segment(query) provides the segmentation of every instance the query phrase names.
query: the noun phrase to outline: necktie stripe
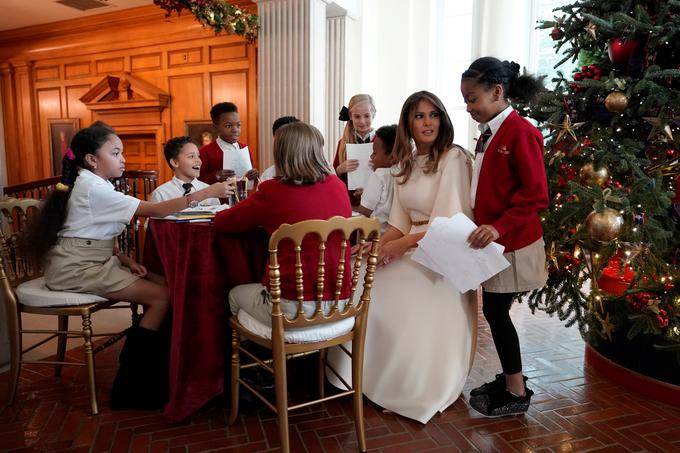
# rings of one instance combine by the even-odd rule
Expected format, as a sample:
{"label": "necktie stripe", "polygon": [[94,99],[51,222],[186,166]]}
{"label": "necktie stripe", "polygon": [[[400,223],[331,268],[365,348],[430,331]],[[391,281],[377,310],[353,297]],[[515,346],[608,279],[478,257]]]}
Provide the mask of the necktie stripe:
{"label": "necktie stripe", "polygon": [[482,153],[484,152],[484,147],[489,138],[491,137],[492,133],[489,127],[487,127],[482,133],[478,139],[475,149],[475,154]]}

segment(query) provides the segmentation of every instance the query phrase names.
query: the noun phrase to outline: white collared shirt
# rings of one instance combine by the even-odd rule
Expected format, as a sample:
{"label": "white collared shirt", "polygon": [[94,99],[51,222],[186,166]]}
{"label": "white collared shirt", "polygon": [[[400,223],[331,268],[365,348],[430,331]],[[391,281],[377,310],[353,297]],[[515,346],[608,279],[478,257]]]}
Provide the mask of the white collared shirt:
{"label": "white collared shirt", "polygon": [[140,200],[136,198],[115,190],[111,182],[85,169],[80,169],[71,192],[67,205],[66,219],[57,236],[62,237],[72,237],[99,240],[107,240],[117,237],[125,228],[130,221],[139,206]]}
{"label": "white collared shirt", "polygon": [[[478,126],[480,133],[486,130],[487,126],[491,131],[491,136],[486,141],[484,145],[484,150],[485,152],[490,143],[506,118],[511,114],[513,110],[512,106],[509,106],[498,114],[487,123],[480,123]],[[471,184],[471,205],[473,209],[475,205],[476,192],[479,180],[479,177],[483,161],[486,152],[476,154],[473,166],[473,172]]]}
{"label": "white collared shirt", "polygon": [[384,232],[387,228],[393,197],[393,183],[394,179],[393,174],[397,172],[397,166],[390,168],[377,168],[370,174],[368,182],[361,197],[360,205],[372,211],[371,218],[377,218],[381,223],[381,232]]}
{"label": "white collared shirt", "polygon": [[[156,202],[160,202],[182,197],[185,191],[183,184],[186,183],[175,176],[173,178],[155,189],[151,195],[151,201]],[[189,194],[208,187],[209,185],[197,179],[191,180],[192,187]],[[199,203],[199,205],[219,205],[220,203],[219,199],[215,198],[207,198]]]}

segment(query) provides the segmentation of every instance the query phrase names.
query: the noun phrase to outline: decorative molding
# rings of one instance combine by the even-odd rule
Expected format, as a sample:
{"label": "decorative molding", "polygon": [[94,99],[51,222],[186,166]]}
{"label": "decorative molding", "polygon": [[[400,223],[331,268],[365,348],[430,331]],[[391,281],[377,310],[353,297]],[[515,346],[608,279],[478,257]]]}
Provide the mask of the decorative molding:
{"label": "decorative molding", "polygon": [[100,82],[96,84],[84,95],[79,100],[84,103],[92,110],[100,111],[109,109],[134,108],[142,106],[150,107],[155,106],[161,110],[169,104],[170,99],[170,95],[163,90],[140,78],[135,76],[128,72],[124,72],[117,76],[111,75],[105,76]]}

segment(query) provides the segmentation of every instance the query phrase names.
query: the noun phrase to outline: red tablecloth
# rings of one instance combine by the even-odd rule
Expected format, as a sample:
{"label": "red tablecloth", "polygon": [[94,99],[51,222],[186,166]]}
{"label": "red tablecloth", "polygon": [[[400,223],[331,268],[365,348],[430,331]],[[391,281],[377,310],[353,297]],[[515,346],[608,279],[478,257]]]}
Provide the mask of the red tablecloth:
{"label": "red tablecloth", "polygon": [[151,219],[149,223],[151,235],[147,235],[143,261],[148,270],[165,275],[171,297],[172,307],[172,331],[169,386],[169,401],[164,412],[171,421],[178,421],[190,415],[213,398],[223,392],[224,386],[225,356],[228,346],[228,291],[236,285],[260,281],[265,271],[267,247],[266,235],[262,230],[235,235],[226,235],[215,232],[211,224],[181,222]]}

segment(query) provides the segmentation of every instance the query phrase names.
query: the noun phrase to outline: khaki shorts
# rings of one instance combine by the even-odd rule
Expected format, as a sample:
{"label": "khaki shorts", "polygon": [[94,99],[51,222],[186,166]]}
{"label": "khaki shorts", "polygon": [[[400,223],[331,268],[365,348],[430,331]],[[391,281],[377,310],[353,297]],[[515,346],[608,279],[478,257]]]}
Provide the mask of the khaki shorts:
{"label": "khaki shorts", "polygon": [[541,288],[545,285],[548,275],[546,265],[545,246],[542,238],[527,246],[522,248],[508,253],[504,253],[504,257],[510,262],[510,266],[481,284],[485,291],[496,293],[508,293],[523,292]]}
{"label": "khaki shorts", "polygon": [[55,291],[64,291],[102,295],[124,289],[140,278],[132,274],[130,270],[122,265],[117,257],[112,255],[113,251],[114,240],[98,240],[75,238],[59,238],[56,244],[48,253],[45,259],[45,283],[48,288]]}

